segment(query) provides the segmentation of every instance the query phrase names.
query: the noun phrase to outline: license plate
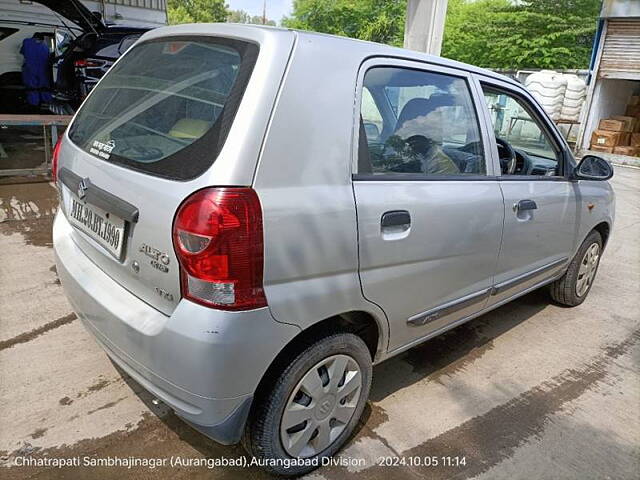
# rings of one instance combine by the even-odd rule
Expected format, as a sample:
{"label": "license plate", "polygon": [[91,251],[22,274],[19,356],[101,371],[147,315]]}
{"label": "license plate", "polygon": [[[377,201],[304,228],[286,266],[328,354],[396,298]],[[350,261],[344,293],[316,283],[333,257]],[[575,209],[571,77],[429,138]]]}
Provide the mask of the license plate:
{"label": "license plate", "polygon": [[124,234],[125,224],[124,220],[115,215],[82,200],[67,190],[66,213],[70,223],[88,235],[115,257],[119,259],[121,256],[124,239]]}

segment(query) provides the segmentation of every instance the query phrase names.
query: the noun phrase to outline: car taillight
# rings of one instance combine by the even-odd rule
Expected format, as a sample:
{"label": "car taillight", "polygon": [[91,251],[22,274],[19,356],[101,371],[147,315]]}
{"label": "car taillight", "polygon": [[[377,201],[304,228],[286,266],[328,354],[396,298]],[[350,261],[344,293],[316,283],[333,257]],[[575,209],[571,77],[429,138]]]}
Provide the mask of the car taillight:
{"label": "car taillight", "polygon": [[57,182],[57,178],[59,159],[59,153],[61,145],[62,136],[60,136],[57,141],[52,153],[51,174],[53,183],[56,184]]}
{"label": "car taillight", "polygon": [[183,297],[206,306],[227,310],[245,310],[263,307],[267,304],[263,288],[263,235],[261,206],[256,192],[250,188],[208,188],[197,192],[184,201],[177,212],[173,228],[173,243],[181,269],[181,284]]}
{"label": "car taillight", "polygon": [[85,59],[79,59],[81,60],[76,60],[74,63],[75,67],[82,68],[89,67],[89,68],[93,67],[97,67],[101,65],[103,63],[100,63],[93,61]]}

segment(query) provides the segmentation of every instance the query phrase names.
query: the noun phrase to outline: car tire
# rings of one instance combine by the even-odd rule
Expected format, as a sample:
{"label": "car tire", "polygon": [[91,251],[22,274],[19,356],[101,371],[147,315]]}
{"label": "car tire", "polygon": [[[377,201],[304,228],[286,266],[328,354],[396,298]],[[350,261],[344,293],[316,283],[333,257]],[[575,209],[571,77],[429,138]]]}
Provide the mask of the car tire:
{"label": "car tire", "polygon": [[602,252],[602,238],[598,231],[592,231],[582,244],[573,259],[564,275],[550,285],[550,293],[553,300],[560,304],[571,307],[579,305],[586,299],[595,278]]}
{"label": "car tire", "polygon": [[369,395],[372,372],[372,359],[368,348],[361,338],[351,333],[336,333],[321,339],[307,347],[290,362],[277,378],[273,387],[261,397],[246,426],[242,442],[249,454],[259,461],[261,467],[274,474],[291,476],[304,474],[322,465],[322,459],[333,456],[351,436],[359,421]]}

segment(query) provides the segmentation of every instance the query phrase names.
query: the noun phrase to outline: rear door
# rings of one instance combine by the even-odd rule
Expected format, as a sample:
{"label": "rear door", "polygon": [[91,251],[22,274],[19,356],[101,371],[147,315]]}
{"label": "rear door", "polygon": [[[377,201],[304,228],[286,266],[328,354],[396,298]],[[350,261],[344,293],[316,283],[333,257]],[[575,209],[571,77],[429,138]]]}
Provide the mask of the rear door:
{"label": "rear door", "polygon": [[379,59],[365,62],[359,76],[360,132],[353,184],[357,210],[359,243],[360,275],[364,296],[384,309],[391,324],[389,350],[395,350],[430,335],[482,309],[488,297],[498,256],[504,211],[502,197],[493,169],[488,148],[487,131],[479,120],[477,90],[472,80],[465,72],[401,60]]}
{"label": "rear door", "polygon": [[113,67],[83,104],[70,128],[60,151],[59,175],[62,208],[73,229],[74,239],[82,251],[109,276],[137,296],[165,313],[171,313],[180,299],[179,271],[172,243],[172,225],[175,212],[183,200],[205,184],[197,179],[212,166],[224,144],[257,57],[257,46],[252,43],[215,37],[163,37],[137,44]]}
{"label": "rear door", "polygon": [[[572,254],[577,236],[577,183],[571,182],[568,177],[570,157],[565,145],[538,105],[531,99],[527,93],[495,79],[480,78],[486,113],[495,130],[492,139],[492,149],[501,166],[499,180],[505,203],[503,240],[495,278],[495,287],[488,305],[499,303],[520,292],[532,288],[557,274],[565,266]],[[496,145],[495,137],[514,148],[516,163],[511,168],[508,161],[509,153],[502,145]]]}

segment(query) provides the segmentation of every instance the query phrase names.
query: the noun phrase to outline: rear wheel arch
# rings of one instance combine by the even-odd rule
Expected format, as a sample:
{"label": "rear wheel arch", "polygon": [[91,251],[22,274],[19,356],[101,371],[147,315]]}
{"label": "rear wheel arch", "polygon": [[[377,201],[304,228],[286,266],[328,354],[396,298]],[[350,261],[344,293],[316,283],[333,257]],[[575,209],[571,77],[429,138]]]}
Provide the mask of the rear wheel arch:
{"label": "rear wheel arch", "polygon": [[284,370],[291,360],[308,347],[322,338],[338,333],[353,333],[362,339],[367,346],[373,363],[383,348],[382,343],[385,337],[381,331],[382,327],[372,314],[364,311],[348,311],[319,321],[302,331],[287,343],[267,368],[255,391],[250,414],[251,417],[256,405],[260,403],[263,397],[269,394],[270,388],[274,383],[274,379]]}
{"label": "rear wheel arch", "polygon": [[[321,459],[330,458],[349,440],[357,429],[370,391],[372,372],[370,352],[362,338],[351,332],[337,331],[320,337],[292,358],[280,376],[274,378],[268,395],[261,398],[252,405],[252,410],[244,429],[242,443],[246,451],[255,458],[281,460],[284,463],[266,464],[265,468],[268,472],[288,476],[305,474],[319,466]],[[318,459],[318,463],[294,464],[288,465],[284,462],[299,456]]]}

